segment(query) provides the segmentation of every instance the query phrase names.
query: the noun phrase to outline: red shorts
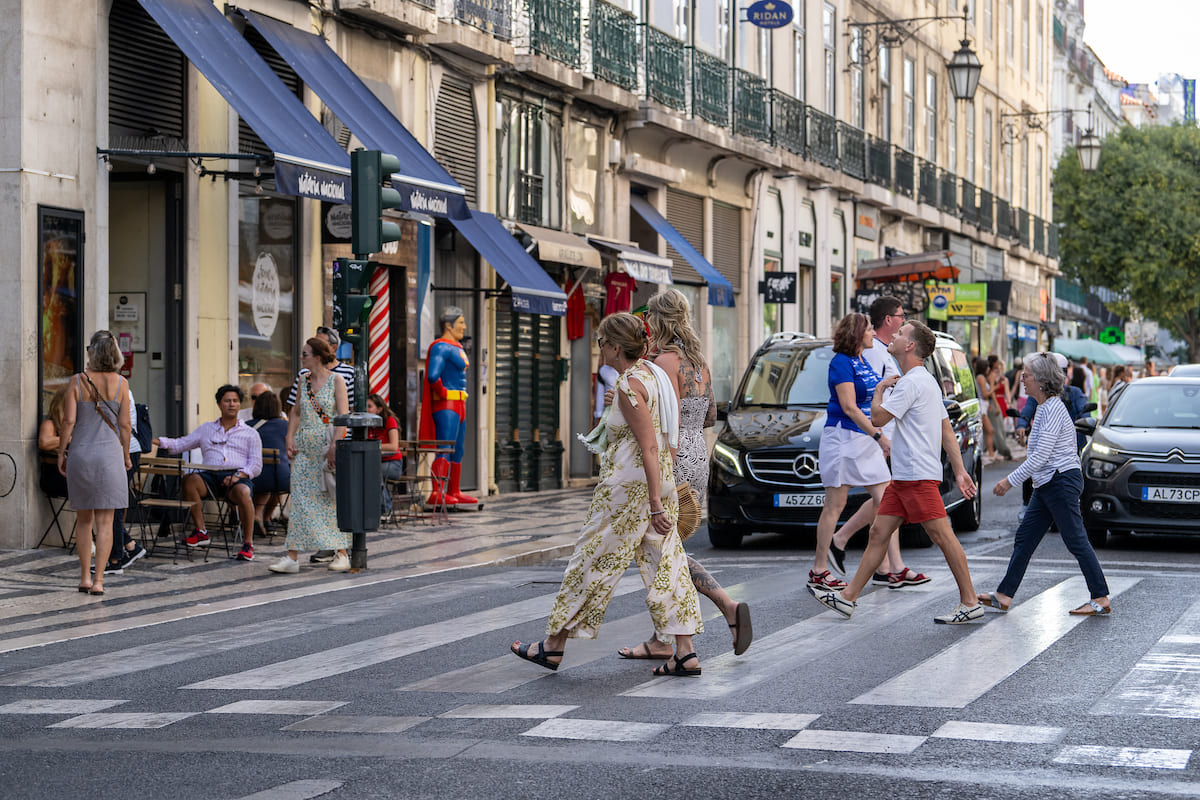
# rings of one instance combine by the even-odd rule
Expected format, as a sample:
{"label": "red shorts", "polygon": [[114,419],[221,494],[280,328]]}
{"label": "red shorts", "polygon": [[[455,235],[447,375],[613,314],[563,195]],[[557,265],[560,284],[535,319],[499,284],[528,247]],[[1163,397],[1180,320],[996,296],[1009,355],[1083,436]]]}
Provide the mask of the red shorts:
{"label": "red shorts", "polygon": [[876,516],[892,516],[899,517],[907,523],[921,523],[947,516],[945,507],[940,495],[940,482],[933,480],[893,480],[886,488]]}

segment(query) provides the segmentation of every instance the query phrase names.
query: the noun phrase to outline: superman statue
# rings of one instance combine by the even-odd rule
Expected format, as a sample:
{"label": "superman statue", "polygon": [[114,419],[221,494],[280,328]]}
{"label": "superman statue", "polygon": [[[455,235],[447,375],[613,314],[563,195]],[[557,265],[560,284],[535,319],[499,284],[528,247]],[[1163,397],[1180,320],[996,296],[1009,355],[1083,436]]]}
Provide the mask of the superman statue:
{"label": "superman statue", "polygon": [[466,328],[463,310],[455,306],[443,308],[441,316],[442,335],[429,346],[426,359],[426,372],[420,418],[419,438],[425,440],[454,441],[455,447],[449,458],[440,454],[434,461],[430,472],[441,481],[436,481],[426,503],[431,506],[445,505],[463,509],[479,509],[478,499],[461,493],[460,484],[466,423],[467,377],[468,360],[462,344]]}

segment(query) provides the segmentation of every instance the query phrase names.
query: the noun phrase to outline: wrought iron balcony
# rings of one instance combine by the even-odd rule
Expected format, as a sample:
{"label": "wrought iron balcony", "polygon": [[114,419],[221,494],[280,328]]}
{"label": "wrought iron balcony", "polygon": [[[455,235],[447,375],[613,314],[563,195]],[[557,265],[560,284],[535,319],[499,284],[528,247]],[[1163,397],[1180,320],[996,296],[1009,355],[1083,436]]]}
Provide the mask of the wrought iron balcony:
{"label": "wrought iron balcony", "polygon": [[768,98],[770,90],[763,79],[744,70],[734,69],[734,95],[733,99],[734,121],[733,129],[735,133],[751,137],[766,142],[771,141]]}
{"label": "wrought iron balcony", "polygon": [[1019,208],[1015,210],[1015,214],[1017,233],[1019,243],[1024,247],[1029,248],[1031,243],[1030,216],[1026,210]]}
{"label": "wrought iron balcony", "polygon": [[1057,259],[1059,256],[1059,247],[1058,243],[1059,235],[1059,231],[1057,225],[1052,222],[1047,223],[1048,230],[1047,245],[1047,255],[1051,258]]}
{"label": "wrought iron balcony", "polygon": [[996,198],[996,232],[998,236],[1011,239],[1014,238],[1014,231],[1012,210],[1009,202],[1000,198]]}
{"label": "wrought iron balcony", "polygon": [[512,39],[512,9],[510,0],[454,0],[455,19],[506,41]]}
{"label": "wrought iron balcony", "polygon": [[915,158],[912,153],[896,146],[894,150],[894,167],[895,183],[894,188],[897,193],[909,198],[914,198],[915,172]]}
{"label": "wrought iron balcony", "polygon": [[918,201],[937,208],[938,202],[938,185],[937,168],[934,164],[923,159],[918,159]]}
{"label": "wrought iron balcony", "polygon": [[890,189],[892,185],[892,175],[891,144],[885,140],[868,135],[866,144],[867,152],[868,179],[873,183],[886,187]]}
{"label": "wrought iron balcony", "polygon": [[1032,217],[1033,235],[1033,248],[1037,253],[1046,254],[1046,225],[1045,221],[1038,217]]}
{"label": "wrought iron balcony", "polygon": [[631,91],[636,91],[638,83],[637,19],[634,15],[604,0],[593,0],[590,18],[593,73],[599,78]]}
{"label": "wrought iron balcony", "polygon": [[577,69],[580,65],[581,29],[581,13],[580,0],[525,0],[529,29],[529,47],[531,51]]}
{"label": "wrought iron balcony", "polygon": [[978,224],[979,214],[976,194],[977,192],[975,184],[965,179],[960,180],[961,190],[961,194],[959,206],[959,212],[963,220],[974,224]]}
{"label": "wrought iron balcony", "polygon": [[994,230],[995,201],[994,196],[991,192],[981,189],[979,193],[979,227],[984,230],[990,232]]}
{"label": "wrought iron balcony", "polygon": [[954,174],[945,170],[941,170],[939,178],[939,207],[944,213],[958,214],[958,179]]}
{"label": "wrought iron balcony", "polygon": [[828,167],[837,169],[838,163],[837,122],[835,118],[817,110],[810,106],[806,106],[808,157]]}
{"label": "wrought iron balcony", "polygon": [[685,44],[652,27],[645,25],[644,30],[642,51],[646,73],[646,97],[683,112],[686,108],[686,85],[687,65]]}
{"label": "wrought iron balcony", "polygon": [[837,125],[838,129],[838,142],[840,146],[840,164],[842,171],[846,174],[864,181],[867,173],[866,158],[866,144],[864,131],[847,123],[839,121]]}
{"label": "wrought iron balcony", "polygon": [[691,47],[692,61],[692,115],[719,126],[728,127],[730,120],[730,70],[725,62],[700,50]]}
{"label": "wrought iron balcony", "polygon": [[805,155],[805,103],[777,90],[771,90],[771,125],[772,143],[798,155]]}
{"label": "wrought iron balcony", "polygon": [[525,224],[538,225],[543,225],[543,197],[544,179],[542,175],[518,170],[517,177],[518,202],[517,215],[518,221]]}

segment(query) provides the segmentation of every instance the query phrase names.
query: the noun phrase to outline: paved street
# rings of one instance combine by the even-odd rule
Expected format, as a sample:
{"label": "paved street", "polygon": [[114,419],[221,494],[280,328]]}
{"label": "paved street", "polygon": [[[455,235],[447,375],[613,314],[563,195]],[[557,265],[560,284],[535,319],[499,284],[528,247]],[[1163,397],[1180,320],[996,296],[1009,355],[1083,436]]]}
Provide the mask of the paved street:
{"label": "paved street", "polygon": [[[280,541],[252,564],[151,560],[112,580],[103,601],[73,592],[74,565],[60,550],[0,554],[0,769],[7,797],[234,798],[527,797],[772,797],[791,791],[801,797],[1187,797],[1200,795],[1200,601],[1200,545],[1182,539],[1120,540],[1099,554],[1113,591],[1115,614],[1102,620],[1067,617],[1066,610],[1087,599],[1081,575],[1055,535],[1048,536],[1011,611],[968,626],[934,626],[932,616],[954,606],[953,583],[936,549],[907,551],[908,564],[935,577],[925,587],[869,590],[850,622],[822,609],[803,589],[811,545],[753,536],[740,551],[713,551],[701,530],[692,551],[737,598],[751,603],[756,637],[748,653],[734,658],[723,620],[705,600],[707,632],[696,640],[705,673],[700,679],[652,678],[652,662],[619,660],[614,650],[646,639],[651,627],[636,573],[625,576],[598,641],[573,641],[557,674],[509,656],[510,641],[539,639],[561,571],[561,557],[586,506],[587,492],[561,492],[538,504],[522,497],[490,504],[484,515],[454,517],[451,528],[412,527],[374,538],[370,571],[345,577],[306,567],[299,576],[271,576],[265,568]],[[1019,494],[1000,500],[988,493],[983,530],[962,537],[979,590],[993,589],[1007,561]],[[987,468],[986,490],[1004,473],[1000,464]]]}

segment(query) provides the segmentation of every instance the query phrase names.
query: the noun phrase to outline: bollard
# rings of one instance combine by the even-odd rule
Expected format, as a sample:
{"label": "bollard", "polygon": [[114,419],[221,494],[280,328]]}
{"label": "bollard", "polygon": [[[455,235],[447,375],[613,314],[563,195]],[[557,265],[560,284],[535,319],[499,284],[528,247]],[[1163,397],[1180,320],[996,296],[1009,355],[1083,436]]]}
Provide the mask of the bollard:
{"label": "bollard", "polygon": [[379,441],[368,439],[369,430],[382,424],[380,416],[361,412],[336,416],[333,421],[334,426],[343,426],[349,429],[351,438],[340,440],[336,446],[336,495],[337,521],[339,529],[353,533],[350,560],[352,570],[366,569],[367,562],[366,532],[378,530],[380,520],[381,453]]}

